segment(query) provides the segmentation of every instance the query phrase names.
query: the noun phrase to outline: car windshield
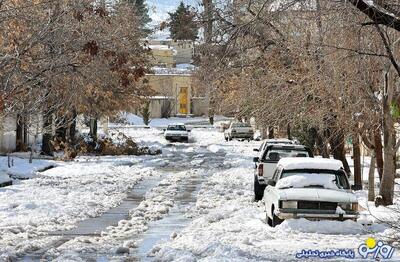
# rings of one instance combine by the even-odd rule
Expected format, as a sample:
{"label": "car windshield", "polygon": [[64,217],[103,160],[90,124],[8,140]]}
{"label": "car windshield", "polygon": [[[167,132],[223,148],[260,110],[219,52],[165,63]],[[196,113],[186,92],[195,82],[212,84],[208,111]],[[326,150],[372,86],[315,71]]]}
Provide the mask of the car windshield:
{"label": "car windshield", "polygon": [[236,123],[232,124],[232,127],[250,127],[250,125],[245,123]]}
{"label": "car windshield", "polygon": [[[343,171],[325,170],[286,170],[288,171],[283,171],[283,172],[280,179],[287,178],[293,176],[299,176],[311,178],[319,177],[324,176],[328,177],[332,177],[332,181],[336,184],[337,188],[342,189],[350,189],[350,186],[345,173]],[[315,179],[316,183],[314,185],[312,182],[305,186],[303,187],[325,187],[319,183],[318,179]]]}
{"label": "car windshield", "polygon": [[300,149],[288,148],[287,149],[283,148],[274,148],[270,150],[269,150],[266,155],[264,160],[278,161],[278,160],[282,158],[293,157],[310,157],[309,153],[304,149]]}
{"label": "car windshield", "polygon": [[168,126],[167,130],[174,131],[186,131],[186,127],[183,125],[171,125],[169,126]]}

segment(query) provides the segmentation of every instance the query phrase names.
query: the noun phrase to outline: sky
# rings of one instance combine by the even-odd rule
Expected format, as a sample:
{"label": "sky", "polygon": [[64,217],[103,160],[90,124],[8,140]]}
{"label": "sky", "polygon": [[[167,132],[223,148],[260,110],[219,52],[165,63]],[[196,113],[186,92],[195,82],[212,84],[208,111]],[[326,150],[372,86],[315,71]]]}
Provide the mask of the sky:
{"label": "sky", "polygon": [[[175,10],[182,0],[147,0],[147,4],[149,8],[150,12],[150,16],[152,20],[152,24],[156,26],[160,24],[162,21],[166,21],[168,17],[168,12]],[[183,0],[184,4],[190,5],[196,8],[200,7],[199,6],[200,0]],[[170,32],[167,31],[163,32],[156,32],[154,36],[152,37],[156,38],[160,38],[163,39],[168,38],[169,33]]]}

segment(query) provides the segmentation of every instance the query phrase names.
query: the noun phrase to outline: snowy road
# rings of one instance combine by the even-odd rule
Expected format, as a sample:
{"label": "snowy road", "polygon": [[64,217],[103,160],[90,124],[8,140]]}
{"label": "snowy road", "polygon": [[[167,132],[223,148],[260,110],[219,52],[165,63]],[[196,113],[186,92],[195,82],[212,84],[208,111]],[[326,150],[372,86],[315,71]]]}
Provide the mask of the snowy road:
{"label": "snowy road", "polygon": [[392,234],[392,230],[377,222],[368,228],[354,222],[313,222],[302,220],[289,220],[274,229],[266,225],[263,204],[254,202],[252,190],[253,176],[252,151],[260,142],[224,141],[223,134],[213,129],[193,129],[191,143],[185,144],[168,144],[157,129],[126,129],[122,130],[144,145],[163,147],[162,156],[81,158],[77,162],[66,163],[39,176],[8,188],[0,190],[0,260],[9,259],[67,261],[123,261],[127,260],[138,261],[285,261],[295,260],[295,254],[303,249],[329,250],[342,248],[355,250],[370,236],[383,239]]}

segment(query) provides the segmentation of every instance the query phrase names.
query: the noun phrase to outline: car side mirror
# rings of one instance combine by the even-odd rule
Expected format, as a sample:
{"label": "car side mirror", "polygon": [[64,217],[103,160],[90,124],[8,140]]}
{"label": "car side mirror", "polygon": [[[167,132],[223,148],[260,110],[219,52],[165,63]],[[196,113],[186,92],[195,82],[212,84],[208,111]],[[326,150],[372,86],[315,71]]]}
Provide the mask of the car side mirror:
{"label": "car side mirror", "polygon": [[252,150],[255,152],[259,152],[259,149],[255,148]]}
{"label": "car side mirror", "polygon": [[275,186],[276,184],[277,183],[273,180],[268,180],[267,185],[270,186]]}
{"label": "car side mirror", "polygon": [[259,157],[254,157],[253,160],[253,162],[257,163],[258,161],[259,163]]}

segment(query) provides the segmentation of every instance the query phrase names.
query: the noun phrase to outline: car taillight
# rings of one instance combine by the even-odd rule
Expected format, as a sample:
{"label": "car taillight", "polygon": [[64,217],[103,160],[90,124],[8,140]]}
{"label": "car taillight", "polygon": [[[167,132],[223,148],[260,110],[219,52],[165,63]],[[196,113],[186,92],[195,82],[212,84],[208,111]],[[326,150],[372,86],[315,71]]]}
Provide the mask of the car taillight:
{"label": "car taillight", "polygon": [[263,164],[259,164],[258,169],[258,176],[263,176]]}

